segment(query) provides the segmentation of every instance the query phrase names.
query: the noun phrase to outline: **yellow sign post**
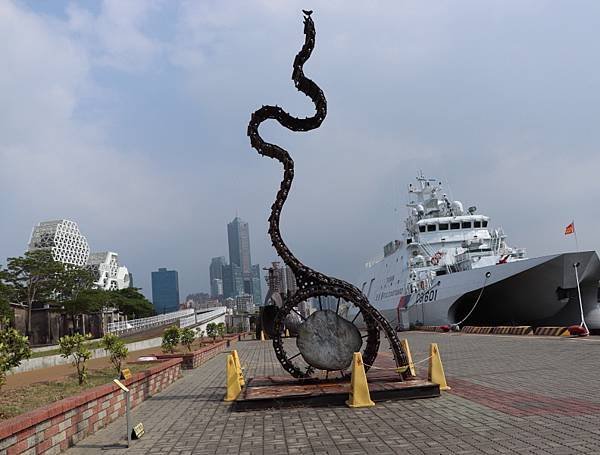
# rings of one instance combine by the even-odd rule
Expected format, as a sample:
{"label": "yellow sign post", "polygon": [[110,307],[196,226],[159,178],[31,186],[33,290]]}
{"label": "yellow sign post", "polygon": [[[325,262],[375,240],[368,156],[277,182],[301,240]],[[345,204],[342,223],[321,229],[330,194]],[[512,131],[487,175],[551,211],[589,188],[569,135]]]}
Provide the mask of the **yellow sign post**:
{"label": "yellow sign post", "polygon": [[127,380],[131,378],[132,376],[131,370],[128,368],[121,370],[120,380]]}
{"label": "yellow sign post", "polygon": [[130,447],[131,443],[131,432],[132,434],[131,428],[130,395],[130,390],[122,383],[117,378],[112,381],[125,393],[126,407],[126,415],[127,437],[127,447]]}

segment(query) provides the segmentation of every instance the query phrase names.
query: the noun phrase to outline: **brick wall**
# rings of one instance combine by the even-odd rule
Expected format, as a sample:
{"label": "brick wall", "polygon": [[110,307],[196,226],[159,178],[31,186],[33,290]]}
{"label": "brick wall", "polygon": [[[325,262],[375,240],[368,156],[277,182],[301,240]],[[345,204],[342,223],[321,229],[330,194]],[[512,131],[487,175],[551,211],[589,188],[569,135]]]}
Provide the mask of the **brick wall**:
{"label": "brick wall", "polygon": [[171,359],[178,358],[182,359],[182,369],[193,369],[198,367],[221,352],[228,348],[233,344],[244,337],[245,334],[235,335],[230,335],[226,336],[224,341],[220,341],[216,343],[201,348],[195,351],[170,354],[157,354],[156,357],[160,359]]}
{"label": "brick wall", "polygon": [[[90,389],[76,396],[70,397],[22,415],[0,422],[0,455],[25,454],[53,454],[62,452],[72,445],[103,427],[125,413],[125,395],[115,384],[112,383]],[[122,381],[130,390],[132,407],[136,406],[149,397],[167,387],[181,376],[181,359],[170,359],[146,371],[135,374],[131,379]]]}

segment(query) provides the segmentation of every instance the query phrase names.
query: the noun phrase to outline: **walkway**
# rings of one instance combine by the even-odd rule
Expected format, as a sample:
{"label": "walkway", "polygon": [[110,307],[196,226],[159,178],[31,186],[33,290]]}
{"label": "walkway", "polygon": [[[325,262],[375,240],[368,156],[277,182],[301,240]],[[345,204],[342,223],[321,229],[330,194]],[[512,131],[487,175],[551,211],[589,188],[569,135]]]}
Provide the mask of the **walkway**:
{"label": "walkway", "polygon": [[[124,418],[83,441],[67,453],[164,454],[349,454],[376,453],[380,455],[393,453],[412,454],[553,454],[598,453],[600,446],[600,395],[598,391],[600,338],[579,339],[419,333],[407,333],[415,361],[426,357],[429,342],[438,342],[452,391],[435,399],[376,403],[376,407],[357,410],[341,407],[275,409],[232,413],[229,405],[223,402],[225,356],[220,355],[198,369],[184,373],[184,377],[171,387],[134,410],[134,422],[142,421],[147,433],[128,450],[124,446]],[[236,345],[249,375],[283,374],[269,342],[247,341]],[[419,370],[426,372],[426,362]]]}

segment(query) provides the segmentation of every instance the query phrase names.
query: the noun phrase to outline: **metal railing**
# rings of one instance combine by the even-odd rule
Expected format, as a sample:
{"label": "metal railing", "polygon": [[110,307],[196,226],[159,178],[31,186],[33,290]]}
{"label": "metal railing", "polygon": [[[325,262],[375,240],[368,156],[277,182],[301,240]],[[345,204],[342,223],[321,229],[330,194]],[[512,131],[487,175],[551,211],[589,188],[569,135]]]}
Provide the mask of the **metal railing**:
{"label": "metal railing", "polygon": [[112,333],[135,332],[145,330],[154,327],[160,326],[179,321],[182,318],[190,316],[194,317],[195,310],[191,309],[185,309],[187,310],[182,310],[155,316],[150,317],[110,323],[108,325],[107,332]]}
{"label": "metal railing", "polygon": [[180,328],[189,327],[189,326],[198,325],[206,323],[223,315],[226,313],[226,307],[216,307],[209,311],[204,312],[200,313],[196,313],[190,316],[186,317],[180,319]]}

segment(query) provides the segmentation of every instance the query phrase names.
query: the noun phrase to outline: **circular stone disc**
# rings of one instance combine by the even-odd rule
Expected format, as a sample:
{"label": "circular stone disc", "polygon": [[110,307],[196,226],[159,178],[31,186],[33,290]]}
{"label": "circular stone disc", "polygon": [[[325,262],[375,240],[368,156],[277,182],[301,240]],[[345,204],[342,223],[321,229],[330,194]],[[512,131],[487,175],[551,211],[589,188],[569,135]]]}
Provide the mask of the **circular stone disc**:
{"label": "circular stone disc", "polygon": [[300,327],[297,338],[297,345],[304,360],[313,367],[324,370],[342,370],[348,368],[351,364],[354,352],[358,352],[362,345],[362,337],[356,326],[329,309],[312,313]]}

